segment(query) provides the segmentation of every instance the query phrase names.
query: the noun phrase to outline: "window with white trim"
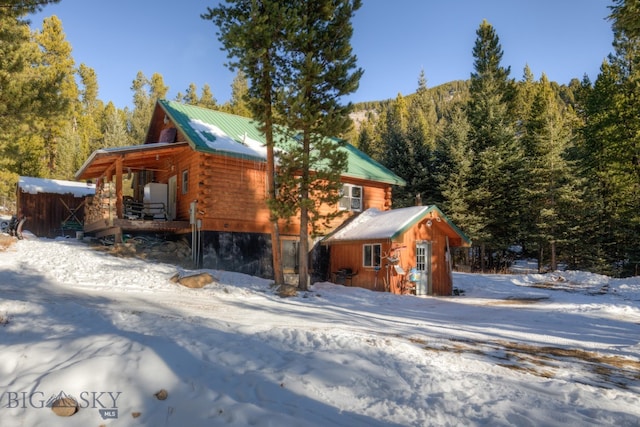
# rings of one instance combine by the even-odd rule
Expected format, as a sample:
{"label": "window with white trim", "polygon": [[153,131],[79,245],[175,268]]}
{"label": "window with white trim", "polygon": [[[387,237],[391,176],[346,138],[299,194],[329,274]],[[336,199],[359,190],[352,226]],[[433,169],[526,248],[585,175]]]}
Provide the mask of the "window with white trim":
{"label": "window with white trim", "polygon": [[341,198],[339,204],[339,209],[360,212],[363,208],[363,187],[349,184],[343,184],[341,192]]}
{"label": "window with white trim", "polygon": [[182,175],[182,194],[187,194],[189,190],[189,177],[188,170],[183,170]]}
{"label": "window with white trim", "polygon": [[379,268],[381,264],[381,244],[363,244],[363,266],[373,268],[377,267]]}

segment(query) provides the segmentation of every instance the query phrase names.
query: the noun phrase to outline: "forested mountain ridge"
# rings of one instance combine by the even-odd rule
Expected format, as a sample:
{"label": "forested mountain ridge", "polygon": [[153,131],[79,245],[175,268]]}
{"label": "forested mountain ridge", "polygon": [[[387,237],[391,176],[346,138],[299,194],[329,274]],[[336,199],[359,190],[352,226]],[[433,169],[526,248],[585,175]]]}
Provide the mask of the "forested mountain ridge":
{"label": "forested mountain ridge", "polygon": [[474,69],[469,79],[427,88],[424,71],[418,76],[416,93],[404,96],[400,94],[394,99],[361,103],[354,106],[357,121],[353,131],[344,137],[407,181],[407,187],[394,188],[394,208],[418,203],[439,205],[473,240],[472,262],[476,268],[500,270],[515,256],[534,256],[554,270],[560,262],[569,266],[615,275],[640,273],[640,110],[640,70],[634,64],[640,63],[640,38],[638,32],[614,25],[614,53],[604,60],[596,80],[574,78],[567,84],[552,83],[544,74],[535,78],[527,65],[518,79],[510,77],[510,69],[500,64],[503,52],[495,29],[485,20],[478,29],[474,51]]}
{"label": "forested mountain ridge", "polygon": [[[454,80],[431,88],[427,88],[429,95],[436,103],[454,100],[458,94],[468,94],[469,80]],[[387,105],[393,101],[393,97],[385,100],[371,101],[361,102],[352,104],[354,112],[371,110],[380,111]],[[414,93],[405,95],[405,98],[410,99],[416,95],[415,91]]]}
{"label": "forested mountain ridge", "polygon": [[[542,219],[538,217],[526,225],[521,212],[534,201],[533,190],[526,187],[534,183],[527,175],[537,175],[545,167],[544,163],[553,161],[555,165],[569,161],[569,157],[578,157],[576,145],[581,137],[584,122],[578,111],[584,110],[580,101],[592,87],[591,82],[574,79],[567,85],[550,82],[544,75],[536,80],[527,66],[520,80],[504,77],[501,87],[492,93],[473,94],[474,77],[465,81],[454,81],[427,89],[424,71],[417,77],[417,92],[404,96],[400,94],[394,99],[355,104],[352,116],[354,127],[346,139],[405,179],[408,186],[394,188],[394,208],[417,204],[436,204],[444,209],[454,221],[473,237],[478,249],[474,255],[477,268],[503,268],[513,254],[506,249],[515,246],[523,247],[525,253],[549,260],[548,251],[540,241]],[[489,128],[487,135],[474,135],[472,113],[481,114],[474,126],[479,129]],[[563,160],[542,159],[543,154],[553,151]],[[490,246],[493,257],[479,252],[482,246]],[[546,140],[555,150],[538,148]],[[578,169],[569,172],[578,181]],[[537,236],[529,241],[528,231]],[[533,122],[543,127],[534,130]],[[568,173],[553,170],[553,174]],[[563,241],[570,241],[569,235]]]}

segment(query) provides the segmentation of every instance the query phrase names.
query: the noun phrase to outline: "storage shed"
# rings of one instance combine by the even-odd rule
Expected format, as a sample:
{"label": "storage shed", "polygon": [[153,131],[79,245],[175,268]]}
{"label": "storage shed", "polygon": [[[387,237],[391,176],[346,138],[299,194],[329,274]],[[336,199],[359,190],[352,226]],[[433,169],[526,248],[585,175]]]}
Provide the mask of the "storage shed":
{"label": "storage shed", "polygon": [[331,280],[338,283],[399,294],[434,295],[453,295],[451,247],[470,246],[470,239],[457,227],[435,206],[430,206],[419,206],[383,211],[374,208],[366,210],[325,238],[322,243],[330,247],[330,270],[332,274]]}
{"label": "storage shed", "polygon": [[84,218],[84,206],[86,197],[95,195],[95,185],[79,182],[20,176],[17,187],[17,211],[19,217],[26,216],[26,221],[23,228],[40,237],[75,236],[76,232],[82,230]]}

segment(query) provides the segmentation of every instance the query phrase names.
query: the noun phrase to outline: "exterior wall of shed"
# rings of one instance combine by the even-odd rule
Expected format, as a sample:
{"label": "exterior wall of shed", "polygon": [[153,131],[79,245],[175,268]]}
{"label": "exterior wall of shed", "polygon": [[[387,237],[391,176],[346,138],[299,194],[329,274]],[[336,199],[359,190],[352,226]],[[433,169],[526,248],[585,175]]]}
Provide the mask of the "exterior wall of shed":
{"label": "exterior wall of shed", "polygon": [[[27,218],[22,230],[27,230],[39,237],[55,238],[62,235],[62,223],[70,214],[69,210],[64,206],[63,201],[71,210],[77,207],[84,201],[85,197],[76,197],[72,194],[41,193],[33,194],[24,192],[18,188],[17,201],[17,210],[19,215],[25,215]],[[84,221],[84,209],[79,209],[75,214],[80,221]],[[66,235],[71,235],[71,230],[66,230]],[[75,238],[75,230],[73,234]]]}
{"label": "exterior wall of shed", "polygon": [[329,268],[330,276],[325,279],[334,282],[336,281],[336,272],[342,269],[347,268],[351,269],[355,274],[350,282],[344,284],[364,288],[376,291],[391,291],[395,288],[394,283],[398,280],[391,273],[387,276],[386,264],[383,258],[381,262],[381,269],[377,271],[373,268],[363,266],[363,244],[381,244],[381,252],[383,255],[388,253],[393,244],[389,241],[379,241],[363,240],[340,244],[335,244],[331,245],[329,250],[330,254]]}
{"label": "exterior wall of shed", "polygon": [[[405,271],[408,273],[410,269],[416,267],[416,255],[415,257],[416,243],[419,241],[431,241],[432,295],[448,296],[452,294],[452,279],[447,264],[447,232],[449,227],[444,223],[430,218],[425,218],[405,233],[402,236],[401,245],[407,246],[402,252],[401,260],[408,263]],[[431,219],[431,226],[426,224]]]}
{"label": "exterior wall of shed", "polygon": [[[351,285],[377,291],[387,291],[397,294],[403,293],[402,279],[407,280],[409,271],[416,266],[416,242],[421,241],[431,241],[432,295],[452,295],[452,280],[448,269],[446,256],[447,246],[446,238],[449,227],[443,222],[432,220],[431,226],[427,226],[428,217],[416,224],[392,242],[385,240],[380,241],[363,240],[331,244],[330,249],[330,271],[333,273],[343,268],[350,268],[358,273],[352,280]],[[380,270],[376,272],[374,268],[363,268],[363,244],[376,243],[381,244],[383,257]],[[385,261],[384,256],[392,253],[394,248],[399,260],[398,264],[405,271],[405,278],[397,275],[394,268]],[[327,279],[333,281],[335,276]]]}

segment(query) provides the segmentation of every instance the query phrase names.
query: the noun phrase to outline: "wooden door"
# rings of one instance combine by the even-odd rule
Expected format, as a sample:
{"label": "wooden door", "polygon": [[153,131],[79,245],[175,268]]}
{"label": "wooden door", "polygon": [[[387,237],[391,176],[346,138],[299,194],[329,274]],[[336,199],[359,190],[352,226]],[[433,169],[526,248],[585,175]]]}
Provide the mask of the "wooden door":
{"label": "wooden door", "polygon": [[432,255],[432,246],[430,241],[416,241],[416,269],[417,273],[416,288],[416,295],[432,295],[433,291],[432,286],[432,265],[431,261]]}

